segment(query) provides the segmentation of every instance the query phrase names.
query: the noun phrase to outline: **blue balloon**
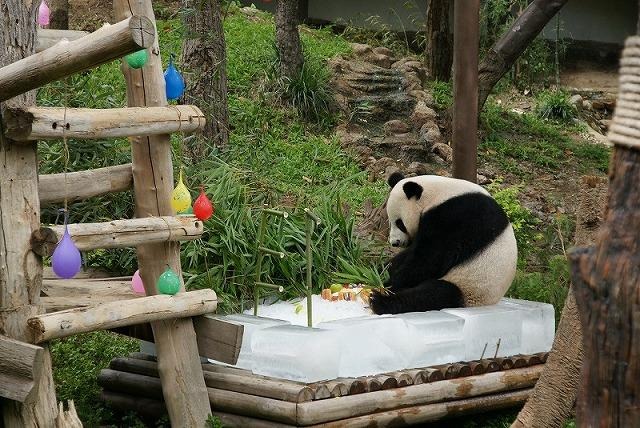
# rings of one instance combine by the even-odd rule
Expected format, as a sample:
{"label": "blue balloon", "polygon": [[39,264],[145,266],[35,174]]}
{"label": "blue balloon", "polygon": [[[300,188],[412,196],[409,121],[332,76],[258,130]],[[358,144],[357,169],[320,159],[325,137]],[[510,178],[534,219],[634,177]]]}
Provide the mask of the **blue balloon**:
{"label": "blue balloon", "polygon": [[166,96],[168,100],[175,100],[181,97],[184,92],[185,84],[182,76],[176,68],[173,63],[173,59],[171,56],[169,64],[164,74],[166,91]]}

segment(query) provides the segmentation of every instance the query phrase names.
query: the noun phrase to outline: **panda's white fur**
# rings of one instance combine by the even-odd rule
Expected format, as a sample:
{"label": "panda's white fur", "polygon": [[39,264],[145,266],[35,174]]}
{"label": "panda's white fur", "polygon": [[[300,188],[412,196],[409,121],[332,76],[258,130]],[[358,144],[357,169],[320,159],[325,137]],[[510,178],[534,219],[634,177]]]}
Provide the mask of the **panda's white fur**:
{"label": "panda's white fur", "polygon": [[[404,247],[408,246],[417,234],[421,216],[431,209],[454,197],[470,193],[479,193],[490,197],[489,193],[479,185],[463,180],[431,175],[425,175],[401,179],[391,190],[387,203],[387,211],[390,227],[389,241],[391,245]],[[468,260],[450,269],[442,278],[456,285],[462,291],[465,306],[489,305],[497,303],[510,287],[515,276],[518,257],[516,239],[510,222],[502,233],[487,247]],[[422,187],[422,197],[408,199],[403,188],[405,183],[410,181]],[[399,229],[396,223],[398,219],[403,221],[407,234]],[[430,263],[427,259],[423,263]]]}

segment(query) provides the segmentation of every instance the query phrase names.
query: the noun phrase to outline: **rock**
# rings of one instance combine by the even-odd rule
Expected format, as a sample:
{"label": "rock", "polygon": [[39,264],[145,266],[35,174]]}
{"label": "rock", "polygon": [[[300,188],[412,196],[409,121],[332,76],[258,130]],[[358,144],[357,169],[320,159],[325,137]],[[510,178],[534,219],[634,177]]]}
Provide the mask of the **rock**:
{"label": "rock", "polygon": [[383,157],[373,162],[369,167],[369,169],[374,172],[378,176],[383,176],[388,167],[396,167],[397,169],[397,164],[395,160],[388,157]]}
{"label": "rock", "polygon": [[447,162],[451,162],[453,153],[452,148],[448,145],[444,143],[435,143],[431,149],[432,153],[433,153],[441,159]]}
{"label": "rock", "polygon": [[420,129],[419,134],[420,138],[420,142],[428,146],[432,146],[436,143],[442,142],[442,136],[440,130],[438,126],[435,122],[431,121],[424,124]]}
{"label": "rock", "polygon": [[490,182],[492,181],[485,176],[481,174],[477,174],[477,183],[480,185],[484,185],[492,183]]}
{"label": "rock", "polygon": [[385,135],[402,134],[406,134],[404,133],[410,132],[411,128],[407,123],[403,121],[398,119],[394,119],[384,123],[383,128]]}
{"label": "rock", "polygon": [[364,57],[362,58],[369,62],[384,68],[390,68],[393,62],[392,58],[386,55],[380,54],[376,54],[375,52],[370,55],[371,56]]}
{"label": "rock", "polygon": [[579,94],[574,94],[570,99],[570,103],[577,108],[581,108],[583,105],[583,97]]}
{"label": "rock", "polygon": [[354,55],[357,56],[361,57],[373,53],[373,50],[371,46],[367,44],[353,43],[352,42],[351,47]]}
{"label": "rock", "polygon": [[425,123],[435,121],[437,117],[436,111],[426,105],[425,101],[419,101],[416,105],[410,119],[412,125],[415,130],[419,130]]}
{"label": "rock", "polygon": [[416,73],[406,73],[404,74],[405,80],[405,89],[409,92],[417,90],[422,90],[423,88],[422,80],[420,78]]}
{"label": "rock", "polygon": [[583,104],[583,108],[589,111],[591,111],[593,110],[593,106],[591,101],[589,100],[584,100]]}
{"label": "rock", "polygon": [[373,150],[369,147],[367,146],[359,145],[350,148],[351,152],[356,156],[357,156],[361,163],[366,164],[372,157]]}
{"label": "rock", "polygon": [[411,163],[410,163],[406,171],[407,175],[423,175],[427,174],[428,170],[425,164],[418,162],[413,162]]}
{"label": "rock", "polygon": [[416,90],[413,90],[409,91],[409,95],[413,97],[418,101],[424,101],[426,105],[431,106],[435,103],[434,102],[432,95],[424,90],[420,89]]}
{"label": "rock", "polygon": [[[391,58],[395,57],[394,56],[394,54],[392,50],[385,47],[377,47],[373,49],[373,51],[374,53],[387,56]],[[395,63],[395,58],[394,61]]]}

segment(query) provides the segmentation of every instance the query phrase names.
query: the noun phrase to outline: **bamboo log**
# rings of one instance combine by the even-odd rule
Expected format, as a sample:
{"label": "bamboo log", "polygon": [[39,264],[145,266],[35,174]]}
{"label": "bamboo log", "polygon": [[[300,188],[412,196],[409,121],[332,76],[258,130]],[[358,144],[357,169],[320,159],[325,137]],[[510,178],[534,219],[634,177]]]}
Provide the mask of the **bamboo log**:
{"label": "bamboo log", "polygon": [[16,141],[33,141],[47,139],[61,139],[65,136],[69,138],[88,139],[98,139],[150,135],[167,134],[177,132],[188,133],[203,129],[205,122],[204,114],[197,107],[189,105],[176,105],[160,107],[136,107],[105,109],[73,108],[55,107],[31,107],[24,109],[10,109],[4,118],[6,135]]}
{"label": "bamboo log", "polygon": [[41,204],[48,204],[62,202],[66,199],[70,202],[81,200],[96,196],[112,193],[125,191],[131,189],[133,183],[132,168],[131,164],[123,164],[123,165],[101,168],[91,170],[67,173],[65,182],[65,174],[48,174],[39,176],[38,190]]}
{"label": "bamboo log", "polygon": [[368,378],[368,391],[371,392],[390,389],[397,388],[398,386],[398,382],[394,377],[386,375],[380,375]]}
{"label": "bamboo log", "polygon": [[13,63],[0,68],[0,101],[4,101],[18,95],[69,75],[94,67],[138,50],[150,47],[154,40],[155,30],[152,22],[147,18],[140,16],[132,16],[113,25],[105,26],[94,32],[82,38],[66,43],[62,43]]}
{"label": "bamboo log", "polygon": [[331,398],[339,397],[344,396],[349,394],[349,388],[347,384],[344,380],[340,379],[324,382],[328,389],[329,389]]}
{"label": "bamboo log", "polygon": [[328,387],[328,386],[323,383],[315,383],[317,384],[313,384],[309,385],[309,387],[313,392],[314,400],[321,400],[331,398],[331,393]]}
{"label": "bamboo log", "polygon": [[298,404],[298,425],[311,425],[400,408],[405,407],[458,399],[531,387],[535,384],[542,370],[542,365],[502,372],[492,373],[479,376],[473,376],[462,379],[455,379],[404,387],[399,395],[397,390],[386,390],[371,392],[365,395],[356,395]]}
{"label": "bamboo log", "polygon": [[[297,425],[297,407],[301,404],[308,404],[306,403],[293,403],[266,398],[262,397],[252,396],[240,393],[211,388],[207,388],[209,398],[211,406],[214,411],[219,411],[245,415],[252,417],[266,419],[277,422],[281,422],[293,425]],[[317,403],[328,402],[333,400],[314,401]]]}
{"label": "bamboo log", "polygon": [[284,424],[261,419],[254,418],[235,414],[217,411],[212,411],[213,415],[219,418],[222,424],[226,428],[294,428],[294,425]]}
{"label": "bamboo log", "polygon": [[[198,353],[196,336],[191,318],[172,321],[160,321],[152,323],[154,340],[159,357],[159,370],[170,421],[173,426],[200,426],[212,412],[206,394],[206,387]],[[171,199],[173,188],[173,174],[170,135],[162,135],[134,137],[131,142],[134,182],[135,213],[137,217],[158,217],[172,214]],[[142,69],[134,70],[123,63],[122,68],[127,86],[128,106],[166,106],[167,102],[157,33],[146,64]],[[139,269],[147,295],[157,294],[154,284],[168,263],[181,276],[179,244],[170,242],[140,244],[136,249]],[[155,19],[151,0],[114,0],[114,15],[118,20],[134,15],[146,16],[155,25]]]}
{"label": "bamboo log", "polygon": [[71,41],[81,38],[89,34],[88,32],[84,31],[68,30],[46,29],[41,28],[37,30],[37,37],[36,52],[40,52],[55,45],[56,44],[64,40]]}
{"label": "bamboo log", "polygon": [[215,292],[209,289],[179,293],[173,296],[163,295],[158,295],[123,301],[107,303],[93,307],[75,309],[36,316],[29,319],[28,324],[34,334],[34,343],[39,343],[54,339],[91,331],[102,330],[154,321],[189,317],[214,312],[217,305],[217,298]]}
{"label": "bamboo log", "polygon": [[[446,418],[515,407],[525,402],[531,393],[531,387],[515,391],[432,404],[414,406],[345,419],[333,422],[310,426],[307,428],[363,428],[375,426],[406,426],[436,421]],[[240,427],[239,425],[229,424],[230,428]]]}
{"label": "bamboo log", "polygon": [[31,395],[38,380],[42,366],[44,362],[44,348],[19,341],[0,335],[0,398],[5,398],[16,401],[25,402]]}
{"label": "bamboo log", "polygon": [[149,398],[158,400],[162,400],[163,396],[160,379],[156,377],[118,371],[110,369],[102,369],[99,373],[97,378],[98,384],[109,391],[119,392],[133,395],[137,397]]}
{"label": "bamboo log", "polygon": [[[81,251],[87,251],[97,249],[133,247],[152,242],[169,242],[199,239],[203,232],[203,223],[194,216],[165,216],[118,220],[100,223],[89,223],[69,224],[68,229],[77,248]],[[51,255],[64,233],[64,226],[44,227],[34,233],[31,240],[32,248],[35,253],[42,256]]]}

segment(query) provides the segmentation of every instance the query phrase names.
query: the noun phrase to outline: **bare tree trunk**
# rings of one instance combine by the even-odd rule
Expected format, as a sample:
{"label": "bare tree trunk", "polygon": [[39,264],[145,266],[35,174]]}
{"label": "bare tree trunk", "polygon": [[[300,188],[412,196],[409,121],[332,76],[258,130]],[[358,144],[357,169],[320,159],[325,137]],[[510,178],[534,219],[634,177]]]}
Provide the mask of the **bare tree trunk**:
{"label": "bare tree trunk", "polygon": [[184,22],[187,33],[183,43],[182,60],[183,68],[188,85],[184,96],[185,104],[198,105],[205,114],[207,122],[203,133],[204,139],[193,140],[186,149],[188,155],[194,163],[208,154],[208,142],[219,147],[227,146],[229,133],[228,124],[227,81],[226,68],[226,50],[220,0],[184,0]]}
{"label": "bare tree trunk", "polygon": [[49,28],[54,29],[59,29],[64,30],[69,29],[69,0],[51,0],[50,3],[51,12],[50,23]]}
{"label": "bare tree trunk", "polygon": [[275,20],[276,30],[276,42],[280,66],[280,76],[292,79],[297,77],[301,72],[304,60],[300,38],[298,30],[298,0],[277,0]]}
{"label": "bare tree trunk", "polygon": [[[580,381],[580,372],[583,360],[582,329],[576,303],[573,287],[571,285],[563,310],[552,349],[543,371],[531,395],[511,428],[539,428],[562,427],[574,407]],[[583,185],[578,200],[576,227],[576,245],[583,246],[592,244],[603,217],[606,203],[607,181],[598,177],[583,177]]]}
{"label": "bare tree trunk", "polygon": [[479,110],[481,110],[490,92],[500,79],[509,71],[517,59],[525,50],[551,19],[569,0],[533,0],[504,34],[487,53],[479,67]]}
{"label": "bare tree trunk", "polygon": [[[27,318],[42,312],[39,302],[42,279],[42,262],[31,250],[29,242],[32,232],[40,228],[40,207],[38,194],[37,143],[15,144],[4,136],[2,121],[0,121],[0,334],[28,343],[32,337],[27,325]],[[35,53],[36,13],[39,3],[28,0],[4,0],[0,11],[0,68]],[[0,426],[14,427],[53,427],[57,411],[50,356],[45,344],[45,357],[39,381],[35,388],[33,399],[24,403],[7,400],[0,400],[1,415]],[[7,107],[26,107],[35,103],[35,92],[31,91],[0,104],[0,120]]]}
{"label": "bare tree trunk", "polygon": [[451,78],[451,72],[453,61],[453,38],[450,24],[451,10],[453,6],[453,2],[448,0],[429,0],[427,5],[426,24],[426,33],[425,64],[431,78],[440,81],[449,81]]}

